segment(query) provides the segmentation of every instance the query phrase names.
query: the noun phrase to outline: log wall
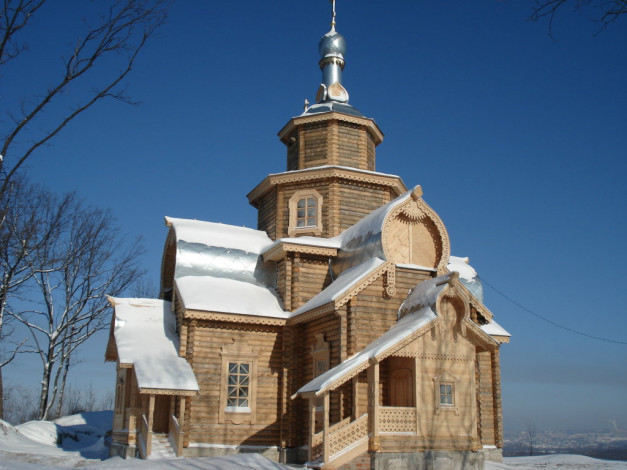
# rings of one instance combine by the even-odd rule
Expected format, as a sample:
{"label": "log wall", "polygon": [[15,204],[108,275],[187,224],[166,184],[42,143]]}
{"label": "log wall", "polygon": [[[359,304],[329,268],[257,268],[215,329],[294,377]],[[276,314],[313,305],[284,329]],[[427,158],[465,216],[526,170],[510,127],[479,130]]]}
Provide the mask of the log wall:
{"label": "log wall", "polygon": [[[260,327],[209,322],[199,321],[194,336],[194,370],[200,389],[200,394],[190,402],[190,416],[186,416],[187,442],[210,443],[218,443],[230,445],[277,445],[280,438],[280,397],[279,386],[283,362],[282,345],[282,330],[278,327]],[[228,348],[234,345],[244,345],[255,351],[252,359],[256,360],[256,401],[250,405],[255,415],[253,425],[246,422],[237,425],[227,420],[224,424],[219,424],[220,407],[225,407],[227,403],[220,403],[220,390],[222,382],[221,369],[222,347]]]}

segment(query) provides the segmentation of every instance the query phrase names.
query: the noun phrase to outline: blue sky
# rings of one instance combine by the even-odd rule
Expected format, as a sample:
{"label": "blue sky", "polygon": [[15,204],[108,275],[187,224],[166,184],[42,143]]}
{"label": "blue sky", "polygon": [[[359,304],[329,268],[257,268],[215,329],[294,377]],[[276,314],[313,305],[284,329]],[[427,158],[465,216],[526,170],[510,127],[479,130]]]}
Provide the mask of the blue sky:
{"label": "blue sky", "polygon": [[[408,187],[421,184],[425,199],[447,225],[454,255],[467,256],[484,280],[525,307],[560,324],[595,336],[627,342],[627,249],[627,191],[624,180],[627,167],[627,26],[624,18],[597,35],[599,25],[565,7],[554,20],[554,40],[547,35],[547,23],[528,22],[532,0],[467,2],[338,0],[337,30],[345,36],[348,48],[343,79],[353,105],[377,122],[386,136],[377,153],[377,171],[401,175]],[[301,113],[305,98],[313,103],[319,80],[317,41],[329,29],[330,7],[327,1],[248,1],[212,2],[188,0],[172,3],[168,23],[150,41],[126,84],[130,95],[144,104],[135,107],[112,101],[99,104],[30,160],[28,174],[58,191],[75,190],[90,203],[112,208],[123,233],[144,236],[147,248],[145,267],[157,287],[165,231],[165,215],[256,227],[256,213],[244,197],[266,174],[285,171],[286,153],[276,134],[291,117]],[[609,427],[609,418],[627,429],[627,346],[595,340],[554,327],[517,307],[486,285],[484,302],[513,336],[511,344],[501,347],[505,430],[514,430],[533,420],[538,429]],[[48,5],[29,34],[30,51],[0,77],[0,97],[6,110],[45,81],[45,72],[61,65],[62,48],[79,32],[84,1],[70,0]],[[101,366],[105,346],[103,336],[83,350],[84,362],[77,366],[73,380],[113,389],[113,366]],[[6,370],[4,380],[36,385],[34,371],[25,362]]]}

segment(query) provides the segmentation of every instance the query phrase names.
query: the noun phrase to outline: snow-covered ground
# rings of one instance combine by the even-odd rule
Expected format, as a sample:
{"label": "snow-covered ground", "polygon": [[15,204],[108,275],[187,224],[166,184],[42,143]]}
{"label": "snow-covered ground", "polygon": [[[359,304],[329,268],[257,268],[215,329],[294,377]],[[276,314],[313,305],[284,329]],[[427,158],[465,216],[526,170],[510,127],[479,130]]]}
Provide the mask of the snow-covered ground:
{"label": "snow-covered ground", "polygon": [[[294,468],[272,462],[257,454],[245,454],[215,458],[153,460],[145,461],[134,459],[108,458],[108,449],[105,442],[105,434],[112,420],[111,411],[105,411],[64,417],[52,422],[33,421],[14,427],[4,421],[0,421],[0,470],[54,470],[86,466],[94,470],[133,470],[137,469],[164,470],[168,469],[181,470],[285,470]],[[546,456],[506,458],[504,463],[486,463],[486,470],[545,470],[604,469],[627,470],[627,462],[599,460],[575,455],[551,455]]]}

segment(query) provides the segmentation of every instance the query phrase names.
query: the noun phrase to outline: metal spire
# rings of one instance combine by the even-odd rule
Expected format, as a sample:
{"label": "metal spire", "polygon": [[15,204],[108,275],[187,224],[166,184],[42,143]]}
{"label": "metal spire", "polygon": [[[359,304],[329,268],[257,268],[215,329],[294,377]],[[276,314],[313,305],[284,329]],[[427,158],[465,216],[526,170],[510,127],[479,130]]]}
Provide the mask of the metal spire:
{"label": "metal spire", "polygon": [[331,27],[331,31],[335,31],[336,20],[335,22],[336,15],[335,0],[330,0],[330,2],[332,5],[332,14]]}

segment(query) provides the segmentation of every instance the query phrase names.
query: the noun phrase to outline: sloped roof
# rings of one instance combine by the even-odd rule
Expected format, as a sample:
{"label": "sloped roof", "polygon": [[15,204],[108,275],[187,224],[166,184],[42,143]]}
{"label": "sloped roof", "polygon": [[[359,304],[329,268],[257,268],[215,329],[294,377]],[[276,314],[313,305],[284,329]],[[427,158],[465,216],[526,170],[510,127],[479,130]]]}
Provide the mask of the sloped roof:
{"label": "sloped roof", "polygon": [[170,302],[153,299],[108,298],[114,308],[114,323],[113,332],[120,364],[129,364],[133,366],[137,380],[140,389],[156,389],[194,392],[200,390],[191,367],[186,360],[178,355],[179,341],[175,327],[175,319]]}
{"label": "sloped roof", "polygon": [[511,337],[511,334],[495,321],[491,320],[488,324],[480,325],[480,329],[487,334],[491,336]]}
{"label": "sloped roof", "polygon": [[383,264],[386,262],[379,258],[371,258],[356,266],[345,271],[327,287],[317,295],[293,312],[293,315],[296,316],[327,304],[350,292],[359,283]]}
{"label": "sloped roof", "polygon": [[399,313],[403,313],[399,321],[386,332],[367,346],[363,350],[347,359],[340,364],[317,377],[299,389],[296,394],[312,393],[319,395],[325,391],[346,381],[368,367],[369,361],[375,358],[379,361],[392,354],[400,343],[437,319],[438,317],[434,309],[438,296],[456,275],[451,273],[423,281],[416,286],[399,309]]}
{"label": "sloped roof", "polygon": [[218,278],[210,276],[187,276],[176,279],[176,283],[183,303],[186,309],[236,314],[244,314],[264,317],[287,318],[289,313],[283,310],[282,302],[274,290],[253,284],[226,278]]}

